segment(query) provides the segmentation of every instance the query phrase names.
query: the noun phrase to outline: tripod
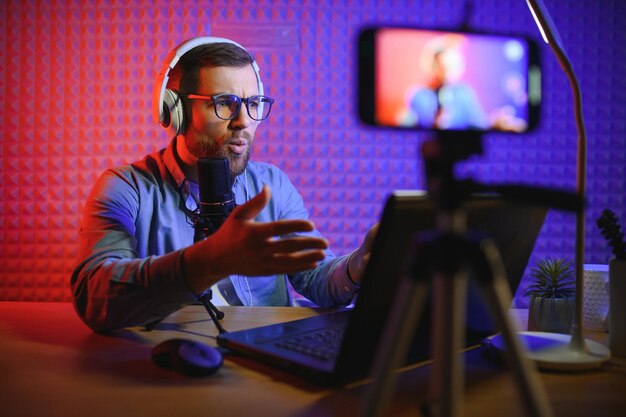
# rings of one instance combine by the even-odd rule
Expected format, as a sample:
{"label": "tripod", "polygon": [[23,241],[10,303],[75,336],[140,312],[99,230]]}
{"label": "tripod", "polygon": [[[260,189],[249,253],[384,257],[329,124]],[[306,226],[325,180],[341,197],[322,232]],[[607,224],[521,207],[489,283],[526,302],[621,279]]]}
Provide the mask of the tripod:
{"label": "tripod", "polygon": [[502,332],[508,348],[505,353],[513,373],[528,416],[552,416],[551,410],[541,381],[538,377],[534,367],[523,353],[523,347],[517,337],[514,325],[507,313],[511,295],[498,250],[490,240],[465,231],[466,220],[462,205],[464,198],[472,192],[484,188],[470,181],[462,182],[456,180],[453,173],[456,162],[482,150],[480,133],[464,132],[461,137],[452,133],[439,132],[436,141],[427,141],[422,148],[425,162],[429,194],[434,198],[438,206],[437,230],[414,237],[403,276],[396,292],[396,296],[373,367],[374,380],[365,396],[361,417],[384,416],[384,411],[395,388],[392,372],[402,365],[420,316],[430,282],[433,289],[433,323],[432,352],[433,362],[427,416],[459,416],[463,385],[463,368],[459,352],[464,338],[464,316],[468,273],[473,272],[487,296],[491,313]]}

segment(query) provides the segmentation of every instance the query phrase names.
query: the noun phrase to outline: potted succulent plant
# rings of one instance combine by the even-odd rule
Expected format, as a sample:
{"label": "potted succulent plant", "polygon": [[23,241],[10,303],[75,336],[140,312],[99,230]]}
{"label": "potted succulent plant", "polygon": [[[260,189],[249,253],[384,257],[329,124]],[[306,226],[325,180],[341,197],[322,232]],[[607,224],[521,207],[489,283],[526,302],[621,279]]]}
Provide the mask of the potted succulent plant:
{"label": "potted succulent plant", "polygon": [[537,263],[536,267],[531,270],[531,276],[535,279],[525,294],[530,297],[528,324],[528,330],[562,333],[570,333],[575,311],[575,287],[574,274],[571,263],[565,258],[554,259],[550,258],[544,258]]}
{"label": "potted succulent plant", "polygon": [[605,239],[606,239],[614,256],[609,262],[609,336],[610,348],[613,355],[618,356],[626,356],[626,245],[619,221],[615,214],[610,209],[605,209],[597,220],[596,223]]}

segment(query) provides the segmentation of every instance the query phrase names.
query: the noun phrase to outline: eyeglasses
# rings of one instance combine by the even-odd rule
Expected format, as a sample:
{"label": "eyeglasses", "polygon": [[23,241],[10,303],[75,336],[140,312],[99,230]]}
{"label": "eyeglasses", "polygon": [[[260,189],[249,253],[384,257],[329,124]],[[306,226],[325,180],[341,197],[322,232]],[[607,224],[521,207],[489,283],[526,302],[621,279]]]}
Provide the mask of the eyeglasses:
{"label": "eyeglasses", "polygon": [[193,94],[182,95],[190,99],[211,100],[217,117],[223,120],[231,120],[237,117],[241,109],[242,103],[245,103],[248,114],[250,118],[256,121],[262,121],[268,117],[274,100],[270,97],[259,95],[243,98],[233,94],[221,94],[209,96]]}

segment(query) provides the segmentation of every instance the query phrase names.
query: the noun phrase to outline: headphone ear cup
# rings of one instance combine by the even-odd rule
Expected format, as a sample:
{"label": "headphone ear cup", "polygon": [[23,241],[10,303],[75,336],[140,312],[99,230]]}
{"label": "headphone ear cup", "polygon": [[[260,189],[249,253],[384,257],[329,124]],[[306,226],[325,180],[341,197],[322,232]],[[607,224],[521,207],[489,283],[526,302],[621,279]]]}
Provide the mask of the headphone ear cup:
{"label": "headphone ear cup", "polygon": [[167,129],[168,136],[173,138],[184,131],[184,110],[182,100],[178,94],[174,91],[166,88],[163,95],[163,105],[161,121],[161,125]]}

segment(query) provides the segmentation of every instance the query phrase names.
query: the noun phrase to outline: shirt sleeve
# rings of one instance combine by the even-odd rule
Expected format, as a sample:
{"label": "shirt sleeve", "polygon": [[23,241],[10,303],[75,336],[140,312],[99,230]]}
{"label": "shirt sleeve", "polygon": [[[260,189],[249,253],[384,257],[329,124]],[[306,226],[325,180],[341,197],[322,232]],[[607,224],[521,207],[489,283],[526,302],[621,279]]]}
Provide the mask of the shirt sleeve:
{"label": "shirt sleeve", "polygon": [[346,255],[336,258],[327,258],[316,268],[298,273],[290,277],[292,285],[294,289],[321,307],[329,307],[350,304],[358,291],[360,286],[351,281],[347,274],[347,260],[350,255]]}
{"label": "shirt sleeve", "polygon": [[176,250],[164,255],[139,258],[136,248],[135,221],[139,211],[140,193],[132,174],[115,170],[108,170],[98,179],[84,207],[83,219],[79,234],[79,262],[72,274],[71,285],[75,309],[86,324],[95,331],[105,331],[130,326],[143,324],[160,319],[187,304],[194,302],[195,298],[183,281],[181,257],[183,250]]}

